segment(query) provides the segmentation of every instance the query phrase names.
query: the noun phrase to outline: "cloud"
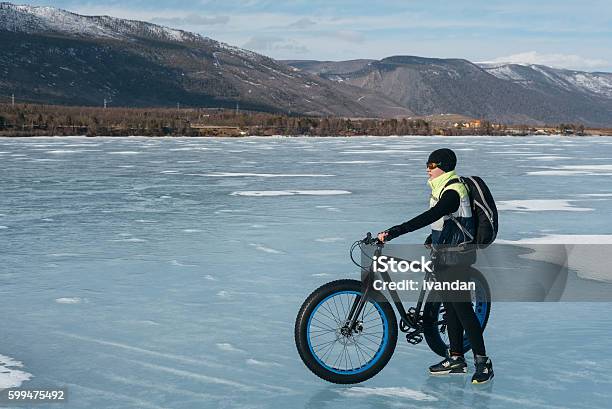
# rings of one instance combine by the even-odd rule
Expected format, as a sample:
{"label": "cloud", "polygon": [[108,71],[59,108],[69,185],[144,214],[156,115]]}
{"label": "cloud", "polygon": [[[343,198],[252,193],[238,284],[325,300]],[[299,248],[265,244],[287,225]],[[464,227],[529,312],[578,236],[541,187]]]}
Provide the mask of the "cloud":
{"label": "cloud", "polygon": [[489,62],[500,63],[529,64],[537,64],[560,68],[573,69],[593,69],[609,67],[611,64],[610,62],[602,59],[595,59],[582,57],[574,54],[545,54],[534,51],[530,51],[493,59]]}
{"label": "cloud", "polygon": [[317,23],[311,19],[310,18],[304,17],[288,25],[287,24],[287,28],[302,29],[307,29],[312,27],[316,25]]}
{"label": "cloud", "polygon": [[309,49],[303,45],[296,42],[296,41],[285,39],[287,38],[268,35],[253,36],[241,47],[250,50],[254,50],[259,52],[274,51],[291,51],[301,53],[308,53]]}
{"label": "cloud", "polygon": [[230,19],[228,16],[214,16],[208,17],[195,14],[191,14],[183,17],[155,17],[151,19],[152,22],[160,24],[171,25],[203,26],[218,25],[224,25],[228,23]]}

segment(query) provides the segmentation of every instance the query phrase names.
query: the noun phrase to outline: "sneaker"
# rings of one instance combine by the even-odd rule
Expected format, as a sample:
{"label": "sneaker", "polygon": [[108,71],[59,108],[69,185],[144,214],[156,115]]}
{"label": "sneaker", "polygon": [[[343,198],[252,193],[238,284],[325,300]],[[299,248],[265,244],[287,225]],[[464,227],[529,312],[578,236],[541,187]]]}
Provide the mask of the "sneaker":
{"label": "sneaker", "polygon": [[482,384],[487,382],[491,380],[494,376],[494,374],[491,360],[486,356],[476,355],[474,360],[476,370],[472,378],[472,384]]}
{"label": "sneaker", "polygon": [[460,374],[464,374],[467,373],[467,365],[465,360],[463,356],[450,356],[445,359],[437,364],[429,367],[430,374],[435,375]]}

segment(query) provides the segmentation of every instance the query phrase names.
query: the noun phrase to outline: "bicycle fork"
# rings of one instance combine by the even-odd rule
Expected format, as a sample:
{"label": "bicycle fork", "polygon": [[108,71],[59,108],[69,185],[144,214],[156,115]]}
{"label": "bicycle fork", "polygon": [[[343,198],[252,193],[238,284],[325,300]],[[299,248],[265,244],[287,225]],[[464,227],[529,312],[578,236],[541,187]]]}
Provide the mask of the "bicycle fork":
{"label": "bicycle fork", "polygon": [[372,288],[372,274],[368,274],[362,285],[362,295],[358,295],[355,299],[348,314],[346,322],[346,327],[351,333],[356,330],[356,325],[358,321],[358,318],[363,310],[364,307]]}

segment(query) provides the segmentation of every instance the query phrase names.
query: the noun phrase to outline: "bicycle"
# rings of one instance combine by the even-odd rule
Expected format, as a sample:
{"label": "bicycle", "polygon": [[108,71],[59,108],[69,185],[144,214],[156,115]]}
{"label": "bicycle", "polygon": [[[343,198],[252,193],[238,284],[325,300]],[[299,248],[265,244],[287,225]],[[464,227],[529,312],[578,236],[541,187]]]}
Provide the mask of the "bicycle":
{"label": "bicycle", "polygon": [[[365,271],[361,281],[349,279],[336,280],[323,285],[309,295],[300,308],[295,325],[295,341],[301,359],[314,374],[327,381],[339,384],[350,384],[362,382],[374,376],[383,369],[390,359],[396,347],[398,330],[406,334],[407,342],[415,346],[424,339],[432,351],[441,356],[446,356],[448,348],[446,329],[445,309],[436,291],[427,291],[422,286],[416,305],[406,310],[396,290],[388,290],[391,300],[387,296],[373,288],[374,272],[372,264],[366,269],[353,259],[353,252],[356,246],[364,253],[362,245],[376,245],[373,257],[380,257],[384,244],[368,233],[364,239],[355,241],[350,249],[351,261]],[[475,290],[471,291],[472,304],[483,331],[488,321],[491,309],[491,298],[489,286],[480,272],[472,267],[466,267],[469,279],[474,282]],[[436,280],[434,269],[425,273],[424,282]],[[464,353],[471,349],[469,341],[464,334]],[[380,273],[385,282],[392,282],[387,272]],[[399,325],[391,304],[395,306],[400,318]]]}

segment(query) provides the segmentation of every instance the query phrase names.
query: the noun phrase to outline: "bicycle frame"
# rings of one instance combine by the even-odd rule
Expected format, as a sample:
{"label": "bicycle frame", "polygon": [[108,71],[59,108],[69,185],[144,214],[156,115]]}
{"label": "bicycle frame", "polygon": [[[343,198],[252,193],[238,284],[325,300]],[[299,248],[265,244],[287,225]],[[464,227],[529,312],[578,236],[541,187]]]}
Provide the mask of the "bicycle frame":
{"label": "bicycle frame", "polygon": [[[421,288],[418,300],[416,306],[406,311],[402,302],[396,290],[388,290],[396,310],[400,317],[400,331],[415,335],[422,332],[422,326],[419,322],[426,296],[426,292],[425,288]],[[373,288],[374,271],[372,265],[370,265],[367,273],[362,281],[362,291],[363,295],[356,298],[352,305],[347,318],[347,327],[354,331],[356,326],[357,320]],[[374,253],[374,257],[379,257],[382,253],[384,243],[376,242],[377,247]],[[381,276],[385,282],[391,282],[391,278],[387,272],[380,272]],[[434,278],[434,273],[429,271],[425,273],[424,281],[428,281]]]}

